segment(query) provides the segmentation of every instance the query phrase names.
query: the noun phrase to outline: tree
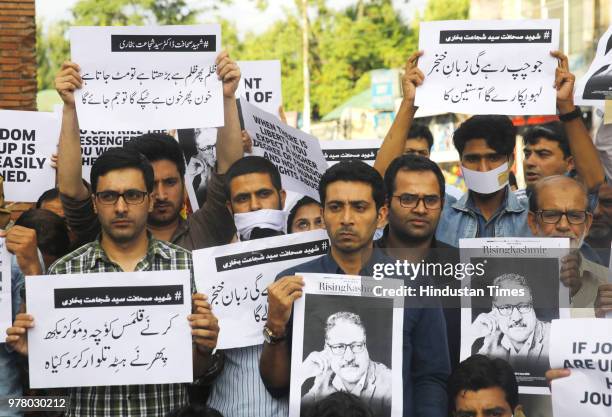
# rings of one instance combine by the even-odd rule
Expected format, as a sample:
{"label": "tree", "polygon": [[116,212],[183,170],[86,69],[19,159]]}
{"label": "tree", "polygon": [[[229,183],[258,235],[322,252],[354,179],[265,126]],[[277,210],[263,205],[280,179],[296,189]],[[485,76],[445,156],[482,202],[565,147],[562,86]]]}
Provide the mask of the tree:
{"label": "tree", "polygon": [[[60,21],[50,26],[44,35],[41,30],[37,30],[37,53],[38,73],[37,77],[39,90],[54,88],[54,77],[63,62],[70,58],[70,49],[67,37],[67,29],[71,26],[79,25],[88,26],[106,26],[129,25],[157,24],[164,25],[189,24],[196,23],[197,15],[204,9],[195,9],[188,6],[186,0],[79,0],[71,10],[71,19]],[[227,4],[232,0],[210,0],[206,9],[216,8],[220,4]],[[39,21],[38,28],[44,26]]]}

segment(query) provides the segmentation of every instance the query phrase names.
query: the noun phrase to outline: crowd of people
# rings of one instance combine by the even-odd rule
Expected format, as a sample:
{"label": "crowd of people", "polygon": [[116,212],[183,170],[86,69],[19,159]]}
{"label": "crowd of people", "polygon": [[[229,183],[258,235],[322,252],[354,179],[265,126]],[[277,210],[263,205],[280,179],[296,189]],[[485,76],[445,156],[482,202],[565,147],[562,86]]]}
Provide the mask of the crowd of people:
{"label": "crowd of people", "polygon": [[[216,163],[207,184],[206,199],[200,209],[183,218],[186,164],[177,140],[165,133],[149,133],[102,154],[93,165],[89,182],[82,181],[81,148],[74,92],[82,86],[78,63],[65,62],[54,81],[64,104],[57,160],[57,187],[42,194],[37,204],[1,233],[10,252],[14,320],[0,349],[0,397],[27,394],[28,329],[34,328],[37,319],[28,313],[24,290],[25,276],[192,269],[192,251],[242,241],[325,228],[331,243],[326,255],[280,273],[268,289],[268,312],[264,344],[216,351],[219,325],[207,294],[198,293],[192,276],[192,313],[187,318],[192,329],[194,384],[76,387],[54,393],[68,396],[65,416],[142,416],[209,417],[288,416],[294,302],[303,296],[304,281],[296,272],[373,276],[374,263],[458,261],[459,239],[482,237],[569,237],[573,251],[562,260],[561,283],[570,290],[573,316],[603,317],[612,310],[612,285],[607,283],[612,235],[612,192],[604,171],[612,163],[597,151],[573,99],[575,77],[569,70],[567,57],[558,51],[551,54],[559,61],[555,80],[559,121],[529,128],[523,136],[526,189],[513,191],[507,181],[514,162],[517,131],[508,116],[477,115],[464,121],[453,134],[468,192],[449,191],[439,166],[429,158],[433,140],[427,127],[414,123],[416,89],[426,78],[417,66],[420,51],[408,58],[403,79],[403,100],[373,167],[356,160],[337,163],[321,176],[318,201],[304,196],[292,207],[285,208],[286,194],[276,165],[260,156],[245,156],[235,95],[241,70],[225,51],[217,57],[217,74],[223,84],[224,126],[217,130]],[[515,305],[493,300],[493,311],[474,325],[477,336],[486,339],[478,353],[460,362],[460,305],[446,305],[442,308],[404,309],[403,350],[403,416],[428,417],[523,416],[513,364],[518,356],[534,357],[549,346],[543,323],[536,320],[530,293]],[[363,327],[359,317],[348,313],[329,316],[325,339],[336,364],[325,370],[320,356],[307,360],[316,382],[308,394],[307,416],[388,416],[390,384],[385,366],[368,358]],[[499,285],[523,285],[521,276],[501,276]],[[569,375],[569,370],[553,369],[546,372],[549,380]],[[356,340],[342,343],[340,328],[350,329]],[[455,285],[457,280],[448,277],[435,285]],[[20,415],[18,411],[2,409],[2,415]],[[501,323],[487,329],[487,323],[494,319]]]}

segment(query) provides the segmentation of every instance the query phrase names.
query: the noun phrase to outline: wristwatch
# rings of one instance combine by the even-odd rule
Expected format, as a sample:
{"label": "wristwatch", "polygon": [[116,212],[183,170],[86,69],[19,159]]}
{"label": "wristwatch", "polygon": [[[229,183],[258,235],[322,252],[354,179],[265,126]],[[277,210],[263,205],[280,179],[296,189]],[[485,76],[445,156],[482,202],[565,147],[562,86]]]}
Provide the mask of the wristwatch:
{"label": "wristwatch", "polygon": [[286,334],[280,335],[281,336],[274,335],[274,333],[269,329],[267,325],[265,325],[263,329],[263,333],[264,339],[268,344],[272,345],[277,344],[286,339]]}
{"label": "wristwatch", "polygon": [[577,106],[576,106],[573,111],[569,112],[570,113],[561,114],[558,116],[561,121],[566,122],[570,121],[574,119],[582,117],[582,113],[581,109]]}

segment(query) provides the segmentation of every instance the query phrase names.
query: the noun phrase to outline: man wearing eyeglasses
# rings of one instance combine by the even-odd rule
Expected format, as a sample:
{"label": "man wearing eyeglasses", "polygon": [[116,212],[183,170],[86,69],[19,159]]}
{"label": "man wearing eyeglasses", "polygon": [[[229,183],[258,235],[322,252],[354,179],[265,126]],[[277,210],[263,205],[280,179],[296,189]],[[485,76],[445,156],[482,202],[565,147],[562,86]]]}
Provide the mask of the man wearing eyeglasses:
{"label": "man wearing eyeglasses", "polygon": [[582,247],[585,238],[588,234],[594,217],[588,208],[587,190],[583,184],[571,178],[559,175],[545,178],[537,182],[534,187],[529,201],[530,209],[528,216],[529,226],[535,236],[552,237],[566,237],[570,239],[570,247],[575,250],[562,260],[561,279],[564,285],[570,289],[572,316],[591,317],[595,315],[593,309],[599,286],[607,283],[608,269],[584,257],[578,249]]}
{"label": "man wearing eyeglasses", "polygon": [[[506,360],[514,367],[522,368],[528,360],[530,368],[534,366],[542,370],[542,374],[548,367],[548,354],[550,323],[538,320],[533,307],[533,299],[531,290],[524,277],[520,275],[511,273],[501,275],[493,280],[492,286],[498,288],[496,294],[501,294],[493,297],[492,311],[488,313],[481,313],[471,325],[471,337],[476,343],[471,346],[478,348],[477,353]],[[518,296],[506,296],[501,290],[517,290]]]}
{"label": "man wearing eyeglasses", "polygon": [[[345,161],[330,167],[320,179],[319,192],[323,210],[323,217],[330,240],[330,250],[326,255],[289,269],[278,275],[277,280],[268,287],[268,316],[264,331],[265,342],[259,365],[259,371],[268,391],[275,396],[286,396],[291,382],[290,366],[291,360],[292,310],[293,302],[302,296],[303,278],[295,274],[308,272],[351,275],[374,276],[374,265],[392,263],[396,261],[372,246],[375,229],[386,219],[385,190],[383,179],[375,169],[360,161]],[[446,383],[450,370],[443,313],[440,308],[405,308],[404,313],[403,344],[403,416],[408,417],[446,417]]]}
{"label": "man wearing eyeglasses", "polygon": [[[147,229],[147,218],[153,209],[154,201],[151,196],[154,186],[154,172],[150,163],[142,154],[123,148],[112,148],[101,155],[93,165],[91,174],[92,200],[101,228],[101,235],[95,240],[77,249],[54,263],[49,270],[49,274],[81,274],[115,272],[178,270],[192,269],[191,252],[170,243],[156,239]],[[171,410],[188,405],[187,384],[152,384],[148,385],[77,387],[70,389],[66,417],[83,416],[138,416],[165,417]],[[185,360],[193,360],[194,376],[199,377],[208,367],[212,351],[215,347],[219,329],[217,322],[204,295],[195,292],[192,296],[194,313],[181,319],[188,320],[192,328],[193,357]],[[35,325],[35,317],[20,312],[7,332],[6,343],[23,356],[28,354],[27,330]],[[196,290],[191,272],[191,289]]]}
{"label": "man wearing eyeglasses", "polygon": [[[393,258],[419,264],[423,259],[427,263],[457,263],[459,258],[457,249],[436,239],[435,235],[445,201],[445,185],[443,173],[437,164],[425,157],[414,155],[404,155],[395,159],[386,171],[384,178],[387,195],[388,215],[388,224],[385,228],[382,237],[375,242],[375,246],[382,249]],[[445,307],[444,312],[446,323],[449,353],[452,369],[459,363],[460,351],[460,329],[459,298],[455,297],[444,301]],[[431,277],[431,284],[442,286],[454,286],[459,287],[460,281],[444,276]]]}
{"label": "man wearing eyeglasses", "polygon": [[302,399],[302,412],[316,402],[335,392],[348,392],[361,398],[370,408],[375,416],[389,416],[392,397],[392,379],[391,370],[383,364],[371,360],[368,353],[366,331],[360,317],[353,313],[343,311],[332,314],[327,318],[325,336],[325,348],[321,351],[311,352],[304,362],[302,378],[302,382],[314,377],[314,382],[312,387]]}

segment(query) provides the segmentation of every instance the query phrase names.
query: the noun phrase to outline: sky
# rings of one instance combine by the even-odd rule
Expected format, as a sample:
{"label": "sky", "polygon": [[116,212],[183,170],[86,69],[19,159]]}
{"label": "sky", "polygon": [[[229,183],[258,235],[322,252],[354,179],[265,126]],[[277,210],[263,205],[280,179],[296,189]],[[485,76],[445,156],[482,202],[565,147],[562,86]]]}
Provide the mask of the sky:
{"label": "sky", "polygon": [[[273,22],[283,17],[283,7],[294,7],[294,0],[268,0],[268,8],[263,12],[256,9],[253,1],[245,0],[234,0],[234,4],[230,6],[225,6],[219,11],[219,15],[236,23],[241,36],[248,32],[261,33]],[[69,17],[69,10],[78,0],[36,0],[36,10],[37,18],[42,18],[45,25],[56,20]],[[410,17],[416,9],[424,7],[426,0],[412,0],[408,2],[404,0],[394,0],[397,7],[405,17]],[[353,0],[329,0],[328,4],[333,8],[340,9],[357,2]],[[187,0],[187,2],[195,7],[203,3],[198,0]],[[201,16],[201,21],[207,21],[206,16]]]}

